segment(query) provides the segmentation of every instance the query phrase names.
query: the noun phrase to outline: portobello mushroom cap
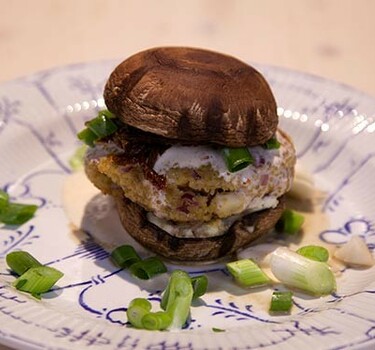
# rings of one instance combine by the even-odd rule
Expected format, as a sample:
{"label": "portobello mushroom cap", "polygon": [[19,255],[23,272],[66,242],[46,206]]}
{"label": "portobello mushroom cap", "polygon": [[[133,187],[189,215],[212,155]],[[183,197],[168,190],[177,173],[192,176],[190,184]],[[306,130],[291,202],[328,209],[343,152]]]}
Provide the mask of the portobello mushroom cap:
{"label": "portobello mushroom cap", "polygon": [[270,231],[274,227],[281,216],[285,206],[285,202],[284,197],[279,198],[279,205],[275,208],[258,211],[244,216],[233,224],[225,234],[219,236],[204,238],[181,238],[173,236],[147,220],[146,212],[142,207],[131,201],[124,196],[119,195],[114,197],[116,202],[118,212],[123,226],[131,236],[143,246],[149,249],[155,253],[174,261],[187,262],[210,261],[214,261],[226,256],[233,254],[238,250],[246,247],[256,240]]}
{"label": "portobello mushroom cap", "polygon": [[122,122],[139,130],[171,140],[186,141],[194,144],[211,143],[234,147],[256,146],[264,143],[275,134],[278,122],[277,110],[275,99],[268,84],[262,75],[252,67],[237,59],[230,56],[202,49],[181,47],[161,47],[143,51],[132,56],[117,66],[110,76],[104,90],[104,98],[107,106]]}

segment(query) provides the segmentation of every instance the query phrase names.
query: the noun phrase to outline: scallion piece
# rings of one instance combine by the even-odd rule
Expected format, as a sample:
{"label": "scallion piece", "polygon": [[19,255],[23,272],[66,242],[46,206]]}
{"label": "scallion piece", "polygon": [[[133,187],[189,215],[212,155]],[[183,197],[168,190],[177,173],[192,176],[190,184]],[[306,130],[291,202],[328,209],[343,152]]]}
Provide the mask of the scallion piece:
{"label": "scallion piece", "polygon": [[117,125],[109,118],[104,114],[103,113],[99,113],[99,115],[95,118],[89,121],[85,124],[87,128],[93,132],[98,138],[99,139],[109,136],[117,130]]}
{"label": "scallion piece", "polygon": [[4,192],[6,191],[0,190],[0,213],[1,211],[1,210],[7,206],[9,202],[9,197],[8,193]]}
{"label": "scallion piece", "polygon": [[181,270],[176,270],[172,272],[168,285],[164,294],[162,298],[161,305],[172,318],[169,328],[176,329],[180,329],[186,322],[188,318],[190,312],[190,308],[193,296],[193,289],[191,280],[188,274]]}
{"label": "scallion piece", "polygon": [[94,132],[87,128],[85,128],[77,134],[78,139],[85,143],[87,145],[91,147],[92,147],[95,145],[95,141],[99,140],[98,139],[97,135]]}
{"label": "scallion piece", "polygon": [[111,254],[111,257],[118,266],[122,268],[127,268],[136,263],[140,261],[141,261],[141,259],[133,247],[129,245],[123,245],[114,249]]}
{"label": "scallion piece", "polygon": [[199,275],[201,276],[196,276],[191,278],[191,280],[193,288],[193,300],[198,298],[202,296],[206,293],[208,284],[208,280],[206,276],[204,275]]}
{"label": "scallion piece", "polygon": [[172,319],[170,315],[164,311],[150,312],[152,307],[150,302],[146,299],[142,298],[136,298],[131,301],[127,310],[127,318],[130,323],[135,327],[140,329],[157,330],[163,330],[168,328],[171,323]]}
{"label": "scallion piece", "polygon": [[282,313],[289,313],[291,309],[293,304],[292,299],[293,294],[289,291],[281,292],[283,291],[274,291],[272,295],[269,311],[271,312]]}
{"label": "scallion piece", "polygon": [[263,143],[263,147],[266,149],[276,149],[280,148],[280,144],[281,145],[279,141],[278,141],[276,137],[274,137],[270,139],[264,144]]}
{"label": "scallion piece", "polygon": [[144,315],[142,319],[142,324],[143,328],[150,330],[163,330],[167,329],[170,325],[172,321],[172,318],[170,314],[164,311],[160,311],[156,312],[151,312]]}
{"label": "scallion piece", "polygon": [[152,307],[150,302],[146,299],[142,298],[134,298],[130,303],[126,312],[128,321],[135,327],[138,328],[142,329],[143,325],[142,320],[144,316],[150,312]]}
{"label": "scallion piece", "polygon": [[297,288],[318,296],[332,293],[335,290],[336,286],[335,278],[327,263],[315,261],[307,258],[285,247],[279,247],[272,253],[270,262],[271,270],[275,277],[281,282],[288,286]]}
{"label": "scallion piece", "polygon": [[321,246],[311,245],[307,245],[309,246],[304,246],[298,249],[297,253],[307,258],[317,261],[323,262],[327,262],[329,258],[329,253],[327,249]]}
{"label": "scallion piece", "polygon": [[30,268],[42,266],[42,264],[29,253],[25,251],[13,251],[15,252],[8,253],[6,256],[6,262],[10,269],[14,272],[19,276],[25,273]]}
{"label": "scallion piece", "polygon": [[252,164],[254,160],[249,151],[248,148],[223,148],[222,152],[227,167],[230,173],[231,172],[236,172],[241,170],[247,167],[251,164]]}
{"label": "scallion piece", "polygon": [[31,267],[17,279],[13,283],[16,289],[26,292],[30,293],[37,296],[41,294],[49,291],[55,284],[59,279],[63,277],[63,273],[51,267],[47,266]]}
{"label": "scallion piece", "polygon": [[77,135],[78,139],[85,143],[87,146],[93,147],[96,141],[100,139],[108,136],[112,134],[117,131],[118,127],[114,120],[115,116],[113,113],[107,110],[99,111],[97,116],[91,120],[85,123],[86,127],[81,131]]}
{"label": "scallion piece", "polygon": [[276,224],[276,229],[280,232],[288,234],[293,235],[299,232],[301,229],[304,222],[304,217],[300,214],[295,211],[290,209],[285,209],[281,217]]}
{"label": "scallion piece", "polygon": [[104,116],[111,119],[115,118],[115,115],[111,112],[109,110],[105,109],[106,110],[102,110],[98,112],[98,116]]}
{"label": "scallion piece", "polygon": [[72,170],[77,171],[81,169],[83,169],[84,163],[84,156],[87,150],[87,145],[85,144],[77,148],[72,156],[69,160],[69,164]]}
{"label": "scallion piece", "polygon": [[129,270],[132,275],[138,278],[145,280],[149,279],[158,274],[164,273],[167,272],[167,269],[163,262],[158,258],[156,257],[152,257],[145,259],[135,263],[130,266]]}
{"label": "scallion piece", "polygon": [[259,286],[267,284],[271,282],[270,278],[262,271],[256,263],[249,259],[244,259],[236,261],[227,264],[226,266],[229,272],[239,284],[248,287]]}
{"label": "scallion piece", "polygon": [[185,324],[190,312],[190,307],[193,296],[193,292],[192,281],[187,273],[181,270],[174,270],[171,275],[169,281],[162,298],[161,307],[166,311],[151,312],[151,303],[147,300],[143,298],[137,298],[131,301],[127,310],[127,314],[128,320],[134,327],[143,329],[154,330],[162,330],[170,328],[180,328]]}
{"label": "scallion piece", "polygon": [[26,222],[31,219],[34,215],[38,207],[36,205],[32,205],[17,203],[8,202],[5,206],[1,208],[0,213],[0,222],[1,222],[7,225],[20,225]]}
{"label": "scallion piece", "polygon": [[212,331],[216,333],[224,332],[227,330],[223,329],[214,327],[213,326]]}

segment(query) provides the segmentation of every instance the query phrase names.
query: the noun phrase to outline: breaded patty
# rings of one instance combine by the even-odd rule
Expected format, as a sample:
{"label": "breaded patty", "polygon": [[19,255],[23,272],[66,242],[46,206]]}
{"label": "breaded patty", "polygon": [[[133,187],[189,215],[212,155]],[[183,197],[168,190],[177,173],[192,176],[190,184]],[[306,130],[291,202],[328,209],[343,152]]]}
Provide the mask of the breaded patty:
{"label": "breaded patty", "polygon": [[[93,149],[88,153],[86,161],[86,171],[91,181],[103,191],[108,192],[104,187],[115,184],[123,190],[125,196],[159,218],[177,222],[202,221],[206,222],[219,218],[224,218],[246,212],[256,211],[264,208],[276,207],[278,198],[289,190],[292,182],[295,157],[293,145],[285,134],[279,131],[276,136],[281,144],[280,149],[272,150],[267,150],[260,147],[254,147],[249,149],[254,158],[254,164],[245,169],[235,173],[229,173],[226,169],[219,150],[205,146],[173,146],[165,151],[155,162],[154,171],[165,178],[165,184],[162,188],[151,181],[145,175],[143,167],[137,164],[126,164],[120,156],[97,151]],[[175,157],[173,163],[169,162],[171,156]],[[192,159],[189,159],[189,151]]]}

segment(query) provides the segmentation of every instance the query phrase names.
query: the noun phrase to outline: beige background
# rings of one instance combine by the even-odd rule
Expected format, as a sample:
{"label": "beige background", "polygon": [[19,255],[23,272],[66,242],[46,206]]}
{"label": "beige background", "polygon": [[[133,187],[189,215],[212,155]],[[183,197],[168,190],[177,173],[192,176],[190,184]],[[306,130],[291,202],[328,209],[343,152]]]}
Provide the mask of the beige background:
{"label": "beige background", "polygon": [[[249,61],[271,64],[309,72],[346,83],[375,96],[375,0],[262,0],[190,0],[186,1],[158,0],[153,1],[135,0],[0,0],[0,82],[29,74],[33,72],[65,64],[111,58],[122,58],[126,55],[148,47],[164,45],[186,45],[210,48],[228,53]],[[6,349],[0,345],[1,350]]]}
{"label": "beige background", "polygon": [[0,0],[0,81],[12,79],[35,71],[69,63],[109,58],[120,58],[144,48],[160,45],[185,45],[207,47],[236,55],[246,60],[284,66],[313,73],[350,84],[375,96],[375,0],[267,0],[263,1],[247,0],[191,0],[187,1],[157,0],[153,1],[87,0]]}

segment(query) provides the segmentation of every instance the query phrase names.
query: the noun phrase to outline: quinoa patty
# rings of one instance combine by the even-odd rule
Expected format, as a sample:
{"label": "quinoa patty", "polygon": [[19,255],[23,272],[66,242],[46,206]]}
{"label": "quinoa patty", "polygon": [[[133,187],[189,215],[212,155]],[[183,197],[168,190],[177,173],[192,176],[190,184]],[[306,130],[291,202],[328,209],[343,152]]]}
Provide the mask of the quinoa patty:
{"label": "quinoa patty", "polygon": [[[225,218],[245,212],[249,212],[277,206],[278,198],[288,191],[292,183],[295,160],[294,148],[289,138],[285,133],[278,131],[277,137],[282,146],[276,150],[266,150],[259,146],[249,149],[255,160],[254,164],[239,172],[232,174],[227,172],[223,173],[219,165],[213,160],[201,160],[192,167],[179,166],[179,163],[171,164],[163,158],[168,156],[167,152],[174,152],[173,146],[165,151],[156,161],[154,168],[157,175],[164,177],[165,181],[164,186],[159,186],[149,179],[141,165],[130,163],[119,153],[97,151],[95,148],[90,150],[86,158],[86,171],[91,181],[103,191],[108,193],[105,187],[116,185],[122,189],[125,196],[159,218],[177,222],[205,222],[220,218]],[[214,148],[208,151],[200,146],[190,146],[194,150],[203,150],[213,154],[221,152]],[[186,147],[181,151],[187,151]]]}

